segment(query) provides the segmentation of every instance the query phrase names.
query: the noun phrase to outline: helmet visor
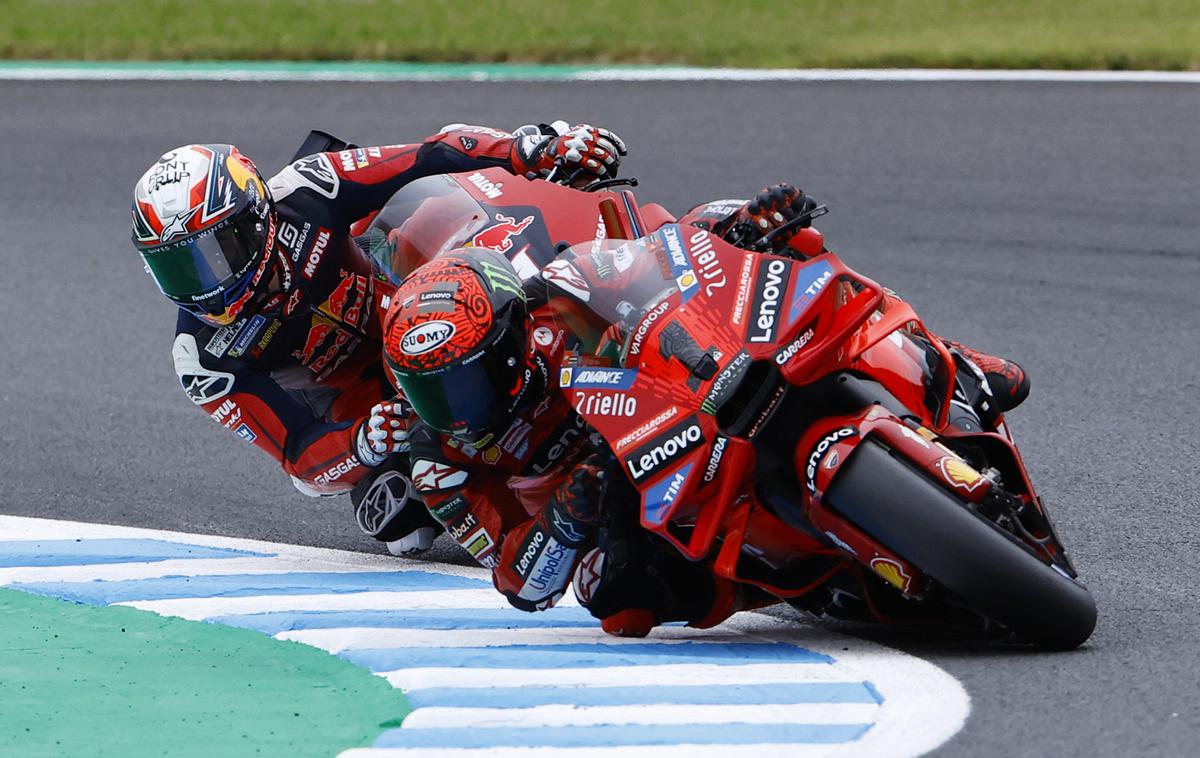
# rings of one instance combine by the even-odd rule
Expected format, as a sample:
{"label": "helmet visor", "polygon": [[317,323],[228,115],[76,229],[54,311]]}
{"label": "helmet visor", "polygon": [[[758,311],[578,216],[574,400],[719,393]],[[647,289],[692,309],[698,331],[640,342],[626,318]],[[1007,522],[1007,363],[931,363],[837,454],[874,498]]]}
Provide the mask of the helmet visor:
{"label": "helmet visor", "polygon": [[230,297],[239,294],[238,279],[246,274],[260,260],[265,247],[267,221],[251,208],[211,230],[177,244],[146,251],[142,254],[151,274],[165,296],[182,305],[200,306],[211,312],[221,311]]}
{"label": "helmet visor", "polygon": [[398,385],[421,419],[435,429],[470,443],[478,441],[496,430],[495,426],[506,418],[512,401],[511,393],[516,384],[517,366],[499,351],[485,349],[461,362],[438,371],[416,373],[400,368],[389,359],[388,364]]}

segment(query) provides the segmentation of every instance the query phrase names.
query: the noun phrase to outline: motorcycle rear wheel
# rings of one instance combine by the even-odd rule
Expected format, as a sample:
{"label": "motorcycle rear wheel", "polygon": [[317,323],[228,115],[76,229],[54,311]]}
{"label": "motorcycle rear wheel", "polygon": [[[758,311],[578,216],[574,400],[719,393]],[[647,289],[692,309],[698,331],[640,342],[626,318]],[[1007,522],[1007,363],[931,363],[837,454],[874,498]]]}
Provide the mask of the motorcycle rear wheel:
{"label": "motorcycle rear wheel", "polygon": [[1064,650],[1076,648],[1088,639],[1094,629],[1097,616],[1095,601],[1085,586],[1044,562],[1022,543],[927,478],[910,464],[891,455],[885,448],[868,440],[858,446],[824,496],[824,503],[921,570],[961,600],[1016,633],[1020,638],[1046,649]]}

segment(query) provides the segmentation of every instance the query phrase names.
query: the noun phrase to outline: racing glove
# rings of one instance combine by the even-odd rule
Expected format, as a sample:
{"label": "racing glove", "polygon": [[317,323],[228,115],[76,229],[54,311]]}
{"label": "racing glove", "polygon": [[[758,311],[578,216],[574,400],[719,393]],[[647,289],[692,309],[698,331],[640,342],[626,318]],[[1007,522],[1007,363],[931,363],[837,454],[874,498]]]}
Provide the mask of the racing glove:
{"label": "racing glove", "polygon": [[386,543],[390,553],[399,556],[408,555],[429,549],[442,527],[433,519],[408,478],[396,470],[385,470],[359,482],[351,494],[355,520],[361,531],[373,538]]}
{"label": "racing glove", "polygon": [[565,178],[570,178],[573,184],[582,185],[599,178],[616,177],[621,157],[627,154],[625,143],[614,133],[609,130],[582,124],[570,127],[562,120],[549,125],[540,125],[538,134],[522,134],[527,128],[519,129],[513,166],[530,178],[547,177],[560,165]]}
{"label": "racing glove", "polygon": [[355,436],[355,448],[356,456],[363,465],[370,467],[379,467],[391,454],[408,452],[407,418],[411,412],[411,406],[403,399],[397,398],[390,402],[378,404],[372,407],[370,415],[360,424]]}
{"label": "racing glove", "polygon": [[608,476],[607,457],[600,453],[593,453],[574,467],[556,489],[549,501],[549,506],[552,511],[560,512],[566,517],[577,523],[593,526],[600,522],[601,508],[607,487]]}
{"label": "racing glove", "polygon": [[[787,183],[781,183],[762,190],[744,204],[734,217],[733,222],[723,238],[741,247],[752,244],[775,229],[803,214],[813,210],[817,207],[816,201],[799,189]],[[773,240],[773,248],[781,248],[788,242],[787,238]],[[805,221],[797,228],[805,228],[812,225],[810,221]]]}

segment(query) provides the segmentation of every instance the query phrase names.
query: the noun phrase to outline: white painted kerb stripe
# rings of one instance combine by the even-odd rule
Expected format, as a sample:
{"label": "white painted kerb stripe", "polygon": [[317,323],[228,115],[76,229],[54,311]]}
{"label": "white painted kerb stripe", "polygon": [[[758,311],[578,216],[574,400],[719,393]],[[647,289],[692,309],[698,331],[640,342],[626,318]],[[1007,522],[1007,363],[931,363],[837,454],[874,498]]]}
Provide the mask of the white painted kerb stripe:
{"label": "white painted kerb stripe", "polygon": [[101,64],[74,66],[27,66],[0,68],[0,80],[23,81],[156,81],[315,82],[431,82],[464,81],[513,82],[530,81],[649,81],[878,82],[987,82],[1200,84],[1200,72],[1132,71],[984,70],[980,69],[767,69],[656,67],[556,70],[552,67],[517,67],[508,72],[500,65],[483,65],[477,70],[444,70],[415,67],[411,70],[389,67],[372,70],[368,67],[346,68],[312,66],[263,70],[239,67],[232,63],[226,66],[198,68],[145,68],[129,69]]}
{"label": "white painted kerb stripe", "polygon": [[[647,639],[609,636],[598,628],[569,627],[478,629],[362,628],[344,628],[287,631],[276,634],[276,638],[304,643],[334,653],[360,649],[452,647],[459,648],[522,645],[554,645],[580,643],[600,643],[616,646],[632,644],[694,642],[704,644],[746,642],[746,636],[735,632],[715,633],[683,627],[660,627]],[[554,610],[545,612],[552,617]]]}
{"label": "white painted kerb stripe", "polygon": [[[473,669],[467,677],[461,668],[416,667],[378,673],[394,685],[407,691],[434,688],[549,686],[631,686],[631,674],[628,667],[569,668],[563,669]],[[758,684],[787,684],[801,682],[845,682],[850,677],[845,671],[831,666],[808,663],[762,663],[731,666],[712,664],[681,664],[637,666],[635,682],[664,686]]]}
{"label": "white painted kerb stripe", "polygon": [[416,609],[509,608],[507,600],[494,589],[404,592],[367,592],[336,594],[193,598],[144,601],[130,601],[117,604],[191,620],[201,620],[218,616],[237,615],[285,611],[319,611],[376,610],[397,611]]}
{"label": "white painted kerb stripe", "polygon": [[620,724],[781,723],[832,724],[869,724],[876,720],[880,706],[875,704],[847,703],[808,703],[804,704],[671,705],[665,704],[622,706],[598,706],[546,705],[521,709],[453,707],[425,707],[414,710],[403,722],[404,729],[437,728],[510,728],[556,726],[582,726]]}
{"label": "white painted kerb stripe", "polygon": [[854,743],[845,743],[837,745],[821,745],[805,744],[791,745],[769,744],[747,745],[670,745],[573,748],[543,747],[516,748],[508,747],[493,747],[486,750],[457,748],[364,748],[348,750],[339,754],[338,758],[480,758],[484,756],[488,758],[728,758],[733,755],[760,758],[827,758],[833,754],[841,758],[861,756],[865,758],[879,758],[883,755],[901,755],[895,751],[871,754],[857,749]]}
{"label": "white painted kerb stripe", "polygon": [[[439,757],[542,758],[626,758],[648,754],[660,758],[724,758],[734,752],[756,756],[916,756],[942,744],[960,730],[969,712],[969,698],[954,677],[926,662],[863,640],[841,637],[827,630],[758,614],[739,614],[717,629],[704,632],[713,641],[734,632],[747,642],[786,642],[829,657],[832,663],[685,664],[532,670],[413,668],[382,673],[390,683],[412,691],[432,687],[514,687],[523,684],[628,686],[827,682],[869,682],[882,697],[882,704],[814,704],[813,717],[790,716],[783,723],[872,723],[870,729],[855,741],[838,745],[684,745],[604,748],[472,749],[355,749],[342,754],[348,758]],[[400,610],[411,608],[508,608],[505,598],[484,585],[478,590],[391,592],[245,597],[186,598],[122,603],[130,606],[191,619],[274,611],[337,610]],[[307,568],[310,561],[328,562],[327,570],[408,570],[417,569],[485,579],[489,574],[484,569],[433,565],[393,558],[209,536],[0,516],[0,546],[5,539],[142,537],[276,554],[281,565]],[[635,718],[621,709],[629,706],[599,705],[562,711],[562,703],[503,710],[509,718],[514,710],[535,721],[575,719],[572,723]],[[729,707],[659,705],[637,709],[636,717],[653,724],[678,717],[683,707],[692,715],[698,708],[717,724],[717,717],[746,719],[738,702]],[[461,706],[434,706],[419,719],[459,724],[496,718],[491,708],[471,708],[467,697]],[[401,648],[440,637],[440,645],[463,642],[440,631],[388,628],[371,631],[379,645],[385,634],[391,647]],[[317,630],[311,641],[335,645],[366,643],[364,629]],[[226,573],[243,559],[191,560],[188,574]],[[0,579],[10,581],[24,571],[47,579],[51,568],[58,579],[84,579],[74,567],[16,569]],[[164,568],[132,563],[112,569],[114,577],[152,576]],[[244,567],[270,572],[270,562],[247,556]],[[663,639],[685,639],[696,630],[663,629]],[[528,642],[550,632],[533,628],[522,638]],[[508,643],[521,638],[521,633],[500,631]],[[870,718],[842,709],[842,705],[871,712]],[[579,635],[574,627],[559,634]],[[481,639],[496,630],[482,630]],[[559,637],[558,643],[578,639]]]}

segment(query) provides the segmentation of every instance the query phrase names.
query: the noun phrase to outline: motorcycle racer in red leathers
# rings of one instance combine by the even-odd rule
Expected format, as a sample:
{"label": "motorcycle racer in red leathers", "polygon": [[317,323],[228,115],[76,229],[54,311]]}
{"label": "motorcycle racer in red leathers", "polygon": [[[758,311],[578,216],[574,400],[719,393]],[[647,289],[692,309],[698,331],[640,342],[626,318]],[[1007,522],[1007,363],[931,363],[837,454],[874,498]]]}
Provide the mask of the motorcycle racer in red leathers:
{"label": "motorcycle racer in red leathers", "polygon": [[428,547],[437,529],[423,507],[407,508],[407,481],[391,458],[407,451],[404,403],[398,402],[380,364],[382,339],[379,304],[393,289],[375,261],[351,237],[351,225],[379,209],[402,186],[423,176],[496,167],[532,177],[548,175],[558,164],[590,179],[614,175],[625,150],[621,140],[606,130],[560,122],[506,132],[481,126],[453,125],[419,143],[364,147],[343,144],[299,158],[268,181],[235,146],[220,144],[187,145],[163,154],[136,183],[132,212],[132,241],[162,293],[179,307],[172,358],[186,395],[227,430],[276,459],[301,492],[314,496],[354,491],[358,525],[398,554]]}
{"label": "motorcycle racer in red leathers", "polygon": [[[384,321],[385,363],[420,420],[409,427],[412,482],[434,517],[479,563],[492,569],[494,583],[515,607],[529,611],[548,609],[561,597],[574,576],[575,594],[609,633],[642,637],[660,622],[679,621],[706,628],[737,611],[776,602],[764,593],[714,575],[704,562],[691,563],[663,541],[630,522],[611,518],[623,505],[605,498],[612,472],[579,411],[633,416],[621,383],[632,378],[592,348],[586,316],[571,312],[565,292],[596,309],[599,301],[609,302],[613,323],[624,322],[631,330],[651,314],[623,311],[622,304],[655,301],[638,286],[662,279],[638,273],[660,265],[657,256],[639,259],[620,247],[556,260],[524,285],[505,257],[480,249],[453,252],[420,267],[399,286]],[[750,201],[720,201],[695,208],[682,220],[747,244],[816,205],[788,184],[766,189]]]}

